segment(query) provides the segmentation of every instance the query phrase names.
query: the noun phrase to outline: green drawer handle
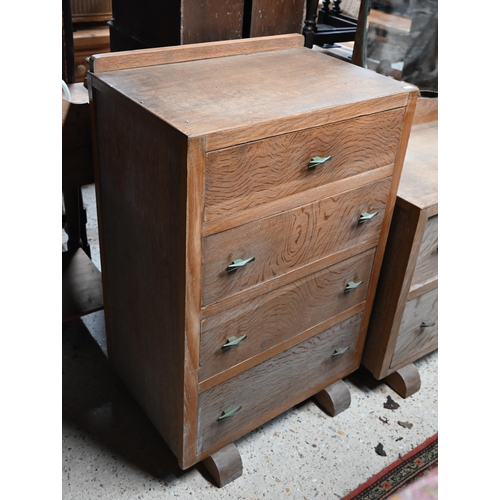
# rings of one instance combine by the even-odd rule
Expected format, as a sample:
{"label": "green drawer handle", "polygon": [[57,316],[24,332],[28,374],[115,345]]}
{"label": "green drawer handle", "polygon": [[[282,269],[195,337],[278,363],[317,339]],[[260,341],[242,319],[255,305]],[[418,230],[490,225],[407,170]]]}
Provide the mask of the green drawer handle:
{"label": "green drawer handle", "polygon": [[255,261],[255,257],[251,257],[245,260],[241,259],[237,259],[233,261],[230,265],[225,268],[228,273],[233,272],[243,267],[249,263]]}
{"label": "green drawer handle", "polygon": [[337,349],[336,349],[332,355],[332,358],[339,356],[343,354],[348,350],[349,350],[350,346],[348,346],[343,348]]}
{"label": "green drawer handle", "polygon": [[435,321],[433,322],[422,322],[420,325],[421,328],[425,328],[435,326],[436,322]]}
{"label": "green drawer handle", "polygon": [[347,283],[344,290],[344,293],[347,293],[359,287],[363,282],[364,281],[356,282],[358,283],[351,281]]}
{"label": "green drawer handle", "polygon": [[237,338],[239,337],[233,336],[228,338],[227,341],[220,349],[224,351],[236,346],[246,339],[247,339],[247,335],[242,335],[244,336]]}
{"label": "green drawer handle", "polygon": [[358,220],[358,224],[361,224],[370,220],[378,214],[378,212],[368,213],[369,212],[365,212],[361,214]]}
{"label": "green drawer handle", "polygon": [[333,157],[329,156],[323,157],[316,156],[312,158],[311,159],[307,165],[308,169],[310,169],[315,168],[315,167],[324,163],[330,160]]}
{"label": "green drawer handle", "polygon": [[242,406],[238,406],[238,407],[231,409],[229,408],[224,410],[221,415],[217,418],[217,421],[220,421],[231,417],[235,414],[240,410],[241,410]]}

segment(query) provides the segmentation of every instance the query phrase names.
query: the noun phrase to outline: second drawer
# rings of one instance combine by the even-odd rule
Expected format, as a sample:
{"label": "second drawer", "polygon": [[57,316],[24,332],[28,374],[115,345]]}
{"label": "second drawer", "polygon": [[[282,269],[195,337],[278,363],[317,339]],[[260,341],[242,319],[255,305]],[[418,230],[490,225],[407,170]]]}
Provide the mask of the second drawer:
{"label": "second drawer", "polygon": [[[282,275],[290,271],[314,262],[343,250],[356,247],[371,240],[376,241],[379,236],[392,177],[388,178],[285,212],[206,237],[203,242],[202,291],[202,306],[207,305]],[[228,266],[240,260],[249,263],[228,273]],[[360,219],[364,213],[370,214],[365,222],[360,223]]]}

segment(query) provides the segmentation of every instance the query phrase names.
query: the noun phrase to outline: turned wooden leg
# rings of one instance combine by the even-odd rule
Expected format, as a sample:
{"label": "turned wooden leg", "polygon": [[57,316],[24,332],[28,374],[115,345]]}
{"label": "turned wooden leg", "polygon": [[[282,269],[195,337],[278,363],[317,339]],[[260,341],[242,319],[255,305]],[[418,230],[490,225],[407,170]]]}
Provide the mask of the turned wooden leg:
{"label": "turned wooden leg", "polygon": [[402,397],[407,398],[419,390],[421,386],[421,382],[418,370],[414,364],[411,363],[391,374],[382,380]]}
{"label": "turned wooden leg", "polygon": [[242,461],[239,453],[235,445],[232,443],[211,455],[202,462],[218,487],[222,487],[234,480],[242,475]]}
{"label": "turned wooden leg", "polygon": [[333,417],[337,415],[349,407],[351,403],[351,395],[348,387],[341,379],[313,396],[316,403],[328,414]]}

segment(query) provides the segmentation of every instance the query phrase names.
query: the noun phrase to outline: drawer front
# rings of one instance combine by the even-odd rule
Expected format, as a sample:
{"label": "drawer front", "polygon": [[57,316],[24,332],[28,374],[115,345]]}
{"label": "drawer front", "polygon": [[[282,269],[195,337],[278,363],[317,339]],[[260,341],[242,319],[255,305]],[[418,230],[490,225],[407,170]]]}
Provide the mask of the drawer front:
{"label": "drawer front", "polygon": [[[206,237],[203,242],[202,291],[202,302],[204,306],[279,276],[293,269],[313,262],[345,249],[355,247],[379,236],[391,182],[391,177],[371,184],[282,213]],[[237,260],[245,260],[254,259],[242,268],[232,272],[227,272],[226,268]],[[360,214],[365,212],[378,214],[366,222],[359,224]]]}
{"label": "drawer front", "polygon": [[405,308],[391,364],[391,369],[397,369],[413,361],[434,350],[438,347],[438,288],[436,288],[408,302]]}
{"label": "drawer front", "polygon": [[[314,128],[208,153],[206,159],[205,220],[211,220],[346,178],[367,171],[394,163],[405,110],[397,109],[386,112],[370,115],[322,127]],[[327,157],[332,156],[330,160],[313,168],[308,168],[308,164],[313,156]]]}
{"label": "drawer front", "polygon": [[[374,257],[375,248],[365,252],[282,287],[254,298],[242,304],[205,319],[202,324],[199,380],[203,381],[267,350],[365,301]],[[240,339],[246,336],[244,340],[231,347],[222,347],[233,337]],[[348,282],[355,282],[354,289],[345,291]]]}
{"label": "drawer front", "polygon": [[[226,438],[236,438],[256,427],[263,418],[269,419],[318,391],[318,386],[329,381],[337,375],[341,377],[357,368],[354,364],[355,353],[362,313],[348,319],[256,366],[227,381],[204,392],[199,395],[198,435],[197,452],[202,452]],[[218,420],[225,410],[233,410],[241,406],[240,410],[228,418]],[[347,347],[346,351],[339,355]]]}
{"label": "drawer front", "polygon": [[438,274],[438,216],[436,215],[429,218],[427,222],[422,241],[412,281],[412,285],[421,284],[433,279],[437,278]]}

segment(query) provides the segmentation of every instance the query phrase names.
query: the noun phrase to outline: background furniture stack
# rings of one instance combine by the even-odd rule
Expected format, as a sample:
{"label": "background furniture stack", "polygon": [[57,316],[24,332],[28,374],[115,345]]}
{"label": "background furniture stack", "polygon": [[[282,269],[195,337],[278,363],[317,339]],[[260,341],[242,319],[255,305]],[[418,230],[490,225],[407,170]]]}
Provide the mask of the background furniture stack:
{"label": "background furniture stack", "polygon": [[349,407],[350,395],[342,379],[359,367],[417,96],[417,89],[303,47],[302,35],[284,35],[92,56],[89,83],[97,150],[96,181],[108,353],[112,364],[185,469],[203,460],[219,486],[240,475],[242,466],[234,440],[312,395],[332,415]]}
{"label": "background furniture stack", "polygon": [[177,45],[293,33],[300,33],[304,17],[305,0],[129,0],[114,0],[112,5],[113,17],[110,23],[111,51],[119,51]]}
{"label": "background furniture stack", "polygon": [[75,76],[75,82],[84,82],[88,68],[87,58],[94,54],[110,52],[110,43],[109,28],[107,23],[112,17],[112,9],[111,0],[71,0],[71,14],[73,25],[74,60]]}

